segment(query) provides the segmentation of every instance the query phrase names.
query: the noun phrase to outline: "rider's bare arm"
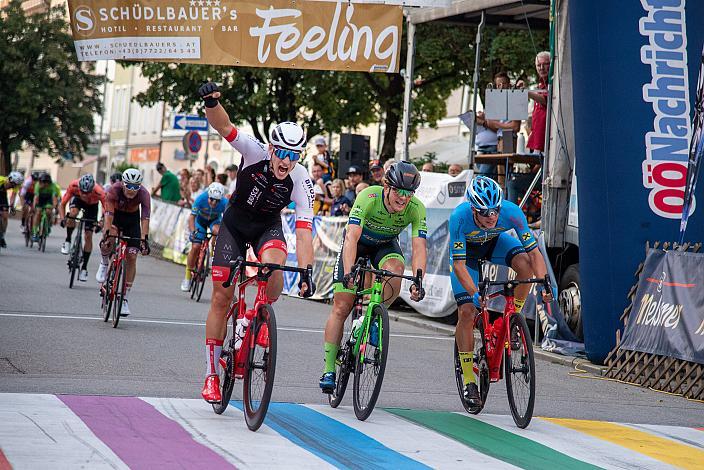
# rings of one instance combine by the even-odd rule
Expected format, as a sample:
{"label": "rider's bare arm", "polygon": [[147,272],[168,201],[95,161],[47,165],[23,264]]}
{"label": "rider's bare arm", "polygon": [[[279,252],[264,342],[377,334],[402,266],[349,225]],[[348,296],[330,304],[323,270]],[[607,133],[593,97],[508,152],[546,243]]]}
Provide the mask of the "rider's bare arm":
{"label": "rider's bare arm", "polygon": [[465,259],[453,261],[453,271],[455,275],[456,275],[462,286],[467,292],[468,294],[473,295],[478,291],[478,287],[474,283],[472,278],[469,273],[467,269]]}
{"label": "rider's bare arm", "polygon": [[357,245],[362,233],[362,228],[360,225],[350,224],[346,227],[346,231],[342,258],[344,263],[344,274],[348,274],[355,263],[357,254]]}

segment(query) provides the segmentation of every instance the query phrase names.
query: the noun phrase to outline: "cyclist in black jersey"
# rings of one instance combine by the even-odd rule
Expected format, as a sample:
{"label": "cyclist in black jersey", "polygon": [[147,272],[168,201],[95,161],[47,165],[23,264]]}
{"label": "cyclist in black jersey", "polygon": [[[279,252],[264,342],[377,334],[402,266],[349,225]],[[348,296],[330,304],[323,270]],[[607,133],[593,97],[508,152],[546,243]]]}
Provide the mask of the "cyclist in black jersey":
{"label": "cyclist in black jersey", "polygon": [[[218,100],[221,94],[216,84],[208,81],[199,88],[198,93],[205,103],[208,121],[242,156],[242,164],[238,176],[235,190],[225,211],[215,245],[212,274],[213,292],[206,325],[206,347],[207,371],[202,396],[207,402],[219,402],[221,397],[217,372],[226,324],[226,314],[236,286],[225,289],[221,284],[229,277],[229,262],[240,256],[246,257],[246,245],[250,244],[261,263],[285,264],[287,256],[287,244],[283,234],[280,212],[293,201],[296,205],[296,253],[300,268],[313,264],[312,226],[314,193],[312,183],[305,168],[297,163],[306,144],[306,135],[301,126],[292,122],[281,122],[271,129],[268,146],[253,137],[239,132]],[[267,295],[274,302],[283,290],[283,273],[275,270],[268,282]],[[316,290],[311,279],[310,283],[298,282],[302,297],[310,297]]]}

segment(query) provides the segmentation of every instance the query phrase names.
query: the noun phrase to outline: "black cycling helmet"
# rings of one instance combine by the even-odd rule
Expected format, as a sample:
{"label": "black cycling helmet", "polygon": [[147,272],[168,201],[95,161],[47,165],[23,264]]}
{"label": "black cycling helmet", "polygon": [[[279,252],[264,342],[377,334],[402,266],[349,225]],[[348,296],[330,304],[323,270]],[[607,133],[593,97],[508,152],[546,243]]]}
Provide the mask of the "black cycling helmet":
{"label": "black cycling helmet", "polygon": [[117,173],[113,173],[110,177],[110,183],[114,183],[122,180],[122,173],[120,172],[115,172]]}
{"label": "black cycling helmet", "polygon": [[39,178],[39,181],[43,183],[51,183],[52,181],[51,175],[47,173],[42,173]]}
{"label": "black cycling helmet", "polygon": [[420,174],[414,164],[404,160],[391,164],[385,174],[385,181],[391,186],[400,189],[414,191],[420,186]]}
{"label": "black cycling helmet", "polygon": [[31,176],[32,180],[38,180],[42,173],[41,171],[35,170],[31,172]]}

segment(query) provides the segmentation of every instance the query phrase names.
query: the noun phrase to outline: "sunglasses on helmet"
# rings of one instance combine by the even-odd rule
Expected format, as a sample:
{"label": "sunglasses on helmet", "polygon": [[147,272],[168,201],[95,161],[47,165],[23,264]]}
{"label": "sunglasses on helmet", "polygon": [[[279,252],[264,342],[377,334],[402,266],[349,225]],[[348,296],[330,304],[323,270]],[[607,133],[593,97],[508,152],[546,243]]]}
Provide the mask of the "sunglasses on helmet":
{"label": "sunglasses on helmet", "polygon": [[480,209],[475,208],[475,210],[480,216],[485,217],[489,217],[494,216],[499,214],[499,212],[500,208]]}
{"label": "sunglasses on helmet", "polygon": [[134,191],[139,190],[141,185],[140,184],[124,183],[126,189]]}
{"label": "sunglasses on helmet", "polygon": [[287,149],[279,148],[274,147],[274,153],[278,158],[283,160],[289,158],[292,163],[300,159],[302,153],[297,151]]}
{"label": "sunglasses on helmet", "polygon": [[415,194],[413,190],[409,190],[398,188],[392,186],[391,188],[398,196],[405,197],[411,197]]}

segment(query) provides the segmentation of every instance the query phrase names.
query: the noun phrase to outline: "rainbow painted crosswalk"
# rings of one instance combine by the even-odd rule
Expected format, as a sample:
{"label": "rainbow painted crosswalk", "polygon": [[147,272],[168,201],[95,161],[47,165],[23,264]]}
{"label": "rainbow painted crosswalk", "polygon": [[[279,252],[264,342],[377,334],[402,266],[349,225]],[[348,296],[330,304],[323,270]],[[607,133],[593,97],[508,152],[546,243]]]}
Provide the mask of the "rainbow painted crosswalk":
{"label": "rainbow painted crosswalk", "polygon": [[73,468],[206,468],[210,470],[225,468],[503,468],[545,469],[600,468],[629,469],[704,468],[704,430],[684,427],[624,424],[569,419],[535,418],[527,430],[516,429],[510,416],[490,415],[471,416],[461,413],[397,409],[379,409],[365,422],[357,421],[351,408],[332,409],[326,406],[277,403],[271,405],[264,425],[256,434],[247,430],[238,401],[219,417],[202,400],[97,396],[0,394],[0,469]]}

